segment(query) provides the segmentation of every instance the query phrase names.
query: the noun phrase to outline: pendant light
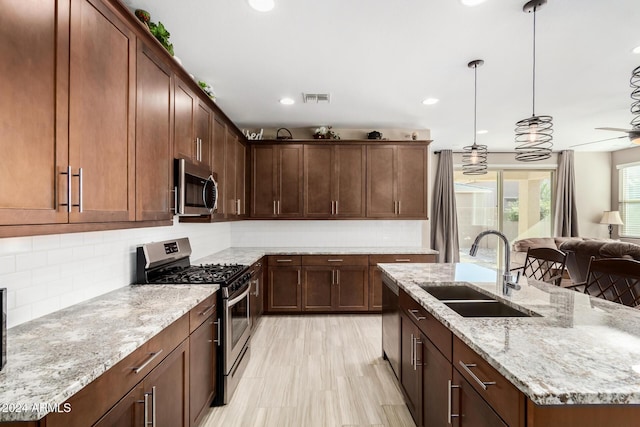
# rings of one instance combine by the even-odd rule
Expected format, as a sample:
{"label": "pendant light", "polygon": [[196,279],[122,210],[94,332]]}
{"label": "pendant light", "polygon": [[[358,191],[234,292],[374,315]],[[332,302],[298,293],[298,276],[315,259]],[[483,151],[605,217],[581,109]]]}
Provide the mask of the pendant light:
{"label": "pendant light", "polygon": [[632,89],[631,97],[633,101],[630,110],[633,116],[631,123],[632,129],[629,133],[629,136],[632,143],[636,144],[640,144],[640,65],[633,70],[630,82]]}
{"label": "pendant light", "polygon": [[516,160],[525,162],[538,161],[550,158],[553,144],[552,140],[553,128],[552,117],[543,115],[538,117],[535,113],[535,76],[536,54],[536,12],[542,5],[546,4],[546,0],[530,0],[523,6],[523,11],[527,13],[533,13],[533,86],[532,109],[532,116],[517,122],[515,131],[516,153]]}
{"label": "pendant light", "polygon": [[476,142],[477,129],[476,131],[477,117],[477,68],[483,65],[484,61],[480,59],[468,62],[468,67],[474,69],[474,134],[473,145],[464,147],[463,151],[462,161],[463,175],[482,175],[487,173],[487,145],[478,145]]}

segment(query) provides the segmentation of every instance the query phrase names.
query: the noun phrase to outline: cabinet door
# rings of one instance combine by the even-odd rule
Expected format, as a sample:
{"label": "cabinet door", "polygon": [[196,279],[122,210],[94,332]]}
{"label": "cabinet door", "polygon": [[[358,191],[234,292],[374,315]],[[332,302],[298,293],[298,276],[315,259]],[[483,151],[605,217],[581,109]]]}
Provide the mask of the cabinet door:
{"label": "cabinet door", "polygon": [[336,277],[336,270],[330,267],[304,267],[304,280],[303,305],[304,311],[331,311],[334,307],[333,297],[335,292],[334,290],[337,284]]}
{"label": "cabinet door", "polygon": [[194,113],[196,100],[195,96],[187,86],[180,79],[176,77],[174,91],[174,158],[185,158],[196,162],[196,141],[194,135],[194,130],[195,122]]}
{"label": "cabinet door", "polygon": [[215,394],[216,378],[216,345],[215,341],[216,328],[214,323],[217,318],[216,312],[211,316],[190,335],[189,342],[190,347],[189,350],[190,357],[189,370],[189,392],[190,407],[189,414],[191,427],[197,425],[205,411],[209,408]]}
{"label": "cabinet door", "polygon": [[397,213],[399,217],[414,218],[427,218],[427,146],[398,146],[397,149],[397,201],[398,202]]}
{"label": "cabinet door", "polygon": [[484,401],[468,382],[454,368],[453,373],[453,383],[460,387],[453,390],[453,404],[452,411],[459,416],[453,418],[453,425],[459,427],[508,427],[494,411],[488,403]]}
{"label": "cabinet door", "polygon": [[236,167],[235,165],[236,177],[235,181],[236,187],[237,211],[237,215],[244,215],[247,213],[246,208],[246,146],[241,142],[239,137],[236,137]]}
{"label": "cabinet door", "polygon": [[138,384],[108,412],[97,422],[94,425],[94,427],[138,427],[144,425],[144,390],[141,384]]}
{"label": "cabinet door", "polygon": [[381,146],[367,146],[367,217],[377,217],[388,218],[395,217],[396,213],[396,187],[397,165],[395,160],[396,156],[397,147],[388,145]]}
{"label": "cabinet door", "polygon": [[338,311],[368,311],[369,307],[369,303],[368,299],[369,295],[368,266],[342,266],[336,270],[336,281],[337,285],[336,300],[333,307]]}
{"label": "cabinet door", "polygon": [[197,153],[200,164],[204,166],[211,171],[211,154],[212,150],[211,129],[211,123],[212,113],[208,106],[198,100],[197,104],[195,124],[196,149],[200,151]]}
{"label": "cabinet door", "polygon": [[123,23],[99,0],[80,0],[71,3],[69,91],[69,163],[75,175],[82,168],[81,176],[72,178],[72,202],[81,204],[83,212],[73,208],[69,222],[90,222],[131,221],[135,219],[135,140],[135,76],[136,38],[134,33]]}
{"label": "cabinet door", "polygon": [[383,302],[382,294],[383,290],[382,275],[380,271],[377,266],[370,266],[369,269],[370,286],[369,291],[369,310],[375,312],[382,311],[382,300]]}
{"label": "cabinet door", "polygon": [[300,267],[269,267],[269,279],[268,302],[267,307],[269,312],[283,312],[288,311],[299,312],[302,308],[302,272]]}
{"label": "cabinet door", "polygon": [[236,178],[237,158],[237,137],[228,129],[227,130],[225,146],[225,198],[218,201],[224,204],[224,209],[227,217],[231,216],[234,217],[238,214],[237,211]]}
{"label": "cabinet door", "polygon": [[335,205],[334,216],[342,218],[365,218],[365,208],[366,154],[365,146],[335,146],[335,158],[334,162],[335,166],[335,179],[333,179],[333,200],[335,200]]}
{"label": "cabinet door", "polygon": [[303,145],[283,145],[277,147],[277,163],[278,167],[277,182],[277,188],[278,216],[287,217],[301,217],[303,214]]}
{"label": "cabinet door", "polygon": [[155,427],[189,427],[189,341],[185,340],[145,377],[143,384],[144,390],[150,403],[147,415],[151,422],[152,414],[155,411]]}
{"label": "cabinet door", "polygon": [[216,212],[219,216],[225,213],[225,207],[223,202],[226,198],[225,194],[226,190],[225,181],[225,167],[226,163],[225,158],[226,134],[226,125],[216,117],[213,121],[213,134],[212,157],[212,171],[217,174],[218,192],[218,200],[219,200]]}
{"label": "cabinet door", "polygon": [[431,341],[422,334],[421,339],[422,345],[421,349],[423,374],[422,385],[423,423],[425,426],[442,427],[448,426],[448,415],[446,412],[448,408],[448,387],[449,383],[452,379],[452,370],[451,363],[440,352]]}
{"label": "cabinet door", "polygon": [[401,313],[401,381],[401,385],[404,393],[407,406],[415,422],[418,427],[422,426],[422,381],[421,350],[420,331],[416,325],[403,313]]}
{"label": "cabinet door", "polygon": [[137,62],[136,140],[136,220],[140,221],[149,220],[162,220],[171,219],[172,215],[171,210],[172,181],[171,164],[171,69],[144,45],[140,41],[138,45]]}
{"label": "cabinet door", "polygon": [[0,180],[3,189],[0,193],[0,225],[19,224],[65,223],[69,220],[66,208],[58,205],[66,202],[66,179],[58,173],[65,171],[68,163],[67,138],[68,100],[66,90],[68,82],[69,3],[31,0],[3,0],[0,17],[3,39],[0,45],[0,112],[2,127],[0,142]]}
{"label": "cabinet door", "polygon": [[264,218],[267,217],[275,217],[277,214],[276,197],[276,175],[277,171],[275,154],[276,150],[275,146],[267,146],[253,145],[251,149],[252,177],[252,185],[251,216]]}
{"label": "cabinet door", "polygon": [[334,213],[333,183],[334,179],[334,147],[327,145],[322,146],[304,145],[304,217],[324,218],[332,216]]}

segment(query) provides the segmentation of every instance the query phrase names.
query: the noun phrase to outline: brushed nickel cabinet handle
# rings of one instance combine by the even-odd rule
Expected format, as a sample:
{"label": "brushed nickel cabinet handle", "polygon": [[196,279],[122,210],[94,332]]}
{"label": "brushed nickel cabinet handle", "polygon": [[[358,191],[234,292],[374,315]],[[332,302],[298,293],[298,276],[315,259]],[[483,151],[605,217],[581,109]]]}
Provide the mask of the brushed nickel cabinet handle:
{"label": "brushed nickel cabinet handle", "polygon": [[395,262],[411,262],[411,259],[395,259]]}
{"label": "brushed nickel cabinet handle", "polygon": [[276,201],[274,199],[273,204],[273,214],[276,215],[277,215],[276,205]]}
{"label": "brushed nickel cabinet handle", "polygon": [[156,427],[156,386],[154,386],[153,385],[151,394],[152,402],[152,416],[151,423],[152,427]]}
{"label": "brushed nickel cabinet handle", "polygon": [[414,352],[415,348],[413,344],[414,340],[414,337],[413,332],[410,336],[411,343],[410,348],[410,363],[413,368],[414,362]]}
{"label": "brushed nickel cabinet handle", "polygon": [[161,349],[154,353],[150,353],[150,356],[143,364],[136,368],[132,368],[135,374],[138,374],[156,358],[163,352],[163,349]]}
{"label": "brushed nickel cabinet handle", "polygon": [[336,199],[335,204],[335,215],[338,215],[339,213],[339,203]]}
{"label": "brushed nickel cabinet handle", "polygon": [[470,364],[465,363],[461,360],[460,359],[459,364],[464,370],[466,372],[481,386],[483,390],[487,390],[489,385],[496,385],[496,381],[483,381],[478,378],[470,368],[472,367],[476,367],[477,365],[472,363]]}
{"label": "brushed nickel cabinet handle", "polygon": [[214,341],[217,345],[219,347],[221,346],[220,331],[221,326],[220,325],[220,320],[217,320],[213,323],[217,325],[217,331],[216,338]]}
{"label": "brushed nickel cabinet handle", "polygon": [[151,424],[149,421],[149,415],[148,417],[149,411],[149,399],[147,399],[151,396],[151,392],[145,392],[144,395],[144,426],[146,427]]}
{"label": "brushed nickel cabinet handle", "polygon": [[398,215],[401,215],[401,201],[398,201]]}
{"label": "brushed nickel cabinet handle", "polygon": [[298,281],[298,285],[301,285],[301,271],[299,268],[297,271]]}
{"label": "brushed nickel cabinet handle", "polygon": [[277,203],[277,213],[279,216],[281,212],[280,211],[280,200],[278,200]]}
{"label": "brushed nickel cabinet handle", "polygon": [[336,270],[337,278],[337,283],[339,286],[340,282],[340,270]]}
{"label": "brushed nickel cabinet handle", "polygon": [[215,304],[209,306],[203,311],[199,313],[200,316],[204,316],[208,313],[212,311],[215,307]]}
{"label": "brushed nickel cabinet handle", "polygon": [[78,205],[79,211],[81,214],[83,211],[83,168],[79,168],[79,171],[77,175],[79,179],[79,201]]}
{"label": "brushed nickel cabinet handle", "polygon": [[343,259],[328,259],[327,262],[343,262]]}
{"label": "brushed nickel cabinet handle", "polygon": [[284,263],[287,262],[292,262],[292,259],[277,259],[276,262]]}
{"label": "brushed nickel cabinet handle", "polygon": [[331,270],[332,274],[331,285],[335,285],[335,270]]}
{"label": "brushed nickel cabinet handle", "polygon": [[67,186],[66,197],[66,203],[60,203],[60,206],[66,206],[67,213],[71,213],[72,206],[71,199],[71,184],[72,186],[71,179],[72,175],[71,171],[71,167],[70,165],[66,167],[66,172],[60,172],[60,175],[66,175]]}
{"label": "brushed nickel cabinet handle", "polygon": [[452,380],[448,380],[448,407],[447,416],[448,424],[451,425],[452,423],[452,418],[456,418],[460,417],[460,414],[453,414],[452,411],[452,390],[455,388],[460,388],[460,385],[456,385],[452,384]]}
{"label": "brushed nickel cabinet handle", "polygon": [[425,320],[427,318],[424,316],[419,316],[415,314],[420,312],[419,311],[414,309],[408,309],[408,313],[417,321]]}

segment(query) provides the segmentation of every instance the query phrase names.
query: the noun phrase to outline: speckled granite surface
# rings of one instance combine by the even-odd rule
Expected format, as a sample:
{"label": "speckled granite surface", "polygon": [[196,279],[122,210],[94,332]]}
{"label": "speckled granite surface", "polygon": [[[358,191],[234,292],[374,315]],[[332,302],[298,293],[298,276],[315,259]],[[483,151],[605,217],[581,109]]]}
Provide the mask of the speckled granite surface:
{"label": "speckled granite surface", "polygon": [[8,330],[8,345],[7,364],[0,374],[0,421],[28,421],[42,419],[48,412],[46,405],[61,404],[67,399],[187,312],[218,289],[218,285],[149,285],[124,287],[88,301],[17,326]]}
{"label": "speckled granite surface", "polygon": [[[541,405],[574,404],[640,404],[640,311],[575,292],[541,283],[521,279],[522,290],[513,292],[512,297],[503,297],[494,272],[472,264],[380,264],[382,271],[501,373],[534,402]],[[468,285],[494,295],[508,304],[522,307],[541,315],[541,317],[517,318],[463,318],[422,289],[419,285]]]}
{"label": "speckled granite surface", "polygon": [[436,250],[420,247],[283,247],[235,248],[232,247],[203,258],[192,261],[193,264],[216,263],[236,263],[250,265],[266,255],[336,255],[383,254],[438,254]]}

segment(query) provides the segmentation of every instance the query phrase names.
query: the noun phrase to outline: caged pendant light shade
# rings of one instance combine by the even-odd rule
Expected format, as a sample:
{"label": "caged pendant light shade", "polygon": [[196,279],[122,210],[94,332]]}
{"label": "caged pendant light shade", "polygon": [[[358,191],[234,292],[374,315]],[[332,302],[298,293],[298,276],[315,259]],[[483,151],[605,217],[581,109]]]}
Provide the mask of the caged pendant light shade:
{"label": "caged pendant light shade", "polygon": [[515,133],[516,151],[516,160],[525,162],[538,161],[550,158],[553,144],[553,120],[551,116],[543,115],[539,116],[535,114],[535,78],[536,56],[536,12],[542,5],[546,4],[546,0],[530,0],[523,6],[523,11],[527,13],[533,13],[533,77],[532,116],[521,120],[516,123]]}
{"label": "caged pendant light shade", "polygon": [[487,173],[487,146],[476,144],[476,138],[477,132],[476,128],[477,120],[477,68],[483,65],[484,61],[480,59],[468,62],[468,67],[474,69],[474,141],[472,145],[464,147],[463,152],[462,161],[463,175],[482,175]]}

